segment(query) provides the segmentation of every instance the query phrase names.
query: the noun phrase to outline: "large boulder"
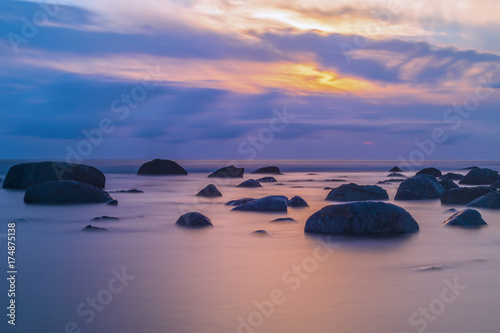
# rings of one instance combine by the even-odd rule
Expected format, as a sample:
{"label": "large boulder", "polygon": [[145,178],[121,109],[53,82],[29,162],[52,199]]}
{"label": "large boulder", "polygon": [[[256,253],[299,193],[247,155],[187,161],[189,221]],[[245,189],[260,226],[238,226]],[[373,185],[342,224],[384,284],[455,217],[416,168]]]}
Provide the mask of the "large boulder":
{"label": "large boulder", "polygon": [[364,185],[362,186],[352,183],[348,184],[345,184],[331,190],[325,200],[332,201],[355,201],[378,200],[385,200],[389,199],[387,192],[382,188],[378,186],[374,185]]}
{"label": "large boulder", "polygon": [[408,190],[404,190],[402,191],[398,191],[395,197],[395,200],[403,201],[422,200],[430,200],[430,199],[424,196],[414,192]]}
{"label": "large boulder", "polygon": [[309,206],[305,200],[299,196],[295,196],[289,200],[288,201],[288,205],[289,207],[300,208],[305,207],[309,207]]}
{"label": "large boulder", "polygon": [[155,160],[145,163],[140,167],[137,174],[140,175],[188,175],[187,171],[183,168],[177,163],[173,161],[169,160],[155,159]]}
{"label": "large boulder", "polygon": [[224,167],[219,169],[208,176],[210,178],[242,178],[244,174],[245,169],[243,168],[238,168],[232,165],[230,166]]}
{"label": "large boulder", "polygon": [[257,181],[253,179],[249,179],[245,181],[238,185],[237,186],[237,187],[254,188],[258,187],[262,187],[262,185]]}
{"label": "large boulder", "polygon": [[213,198],[214,197],[221,197],[222,195],[215,185],[211,184],[210,184],[205,187],[205,188],[198,192],[196,196],[203,197]]}
{"label": "large boulder", "polygon": [[464,187],[454,188],[446,190],[442,193],[441,200],[441,204],[458,205],[465,205],[469,203],[482,196],[495,191],[495,189],[488,187],[483,186],[481,187]]}
{"label": "large boulder", "polygon": [[490,169],[484,168],[474,168],[469,171],[465,177],[459,182],[460,184],[471,185],[489,185],[494,183],[500,180],[500,174],[496,171]]}
{"label": "large boulder", "polygon": [[479,198],[478,198],[467,205],[467,207],[487,208],[494,209],[500,209],[500,193],[498,192],[492,192],[490,193],[485,195]]}
{"label": "large boulder", "polygon": [[194,228],[207,227],[213,226],[211,221],[208,217],[197,212],[191,212],[181,215],[177,221],[176,220],[176,225],[178,225],[184,227]]}
{"label": "large boulder", "polygon": [[391,236],[408,233],[413,233],[419,231],[419,225],[407,211],[400,207],[391,204],[380,202],[354,202],[345,204],[333,205],[325,207],[308,218],[305,227],[305,232],[312,233],[342,234],[351,235],[360,235]]}
{"label": "large boulder", "polygon": [[64,180],[62,181],[57,181],[47,182],[29,187],[25,192],[24,201],[26,203],[49,204],[72,204],[95,203],[111,202],[113,199],[108,193],[101,189],[85,183],[69,180]]}
{"label": "large boulder", "polygon": [[[439,183],[437,179],[433,176],[422,174],[410,178],[401,183],[399,187],[396,195],[394,200],[417,200],[432,199],[436,199],[440,198],[442,193],[444,189]],[[406,199],[411,196],[409,194],[403,191],[413,192],[415,194],[413,197],[421,199]]]}
{"label": "large boulder", "polygon": [[449,226],[473,227],[479,227],[487,225],[487,224],[483,219],[481,215],[477,210],[471,209],[465,209],[467,210],[460,211],[456,213],[447,219],[443,224]]}
{"label": "large boulder", "polygon": [[453,180],[447,179],[441,179],[439,182],[442,187],[446,190],[455,188],[459,188],[459,187]]}
{"label": "large boulder", "polygon": [[416,175],[430,175],[436,177],[440,177],[442,176],[442,172],[435,168],[431,167],[429,168],[425,168],[419,171]]}
{"label": "large boulder", "polygon": [[288,199],[284,196],[269,196],[258,199],[237,206],[232,210],[239,211],[257,211],[278,212],[287,212],[287,205]]}
{"label": "large boulder", "polygon": [[256,170],[251,174],[273,174],[278,175],[282,174],[279,168],[275,166],[270,166],[266,167],[260,168]]}
{"label": "large boulder", "polygon": [[26,189],[31,186],[47,182],[59,180],[73,180],[89,184],[99,188],[104,188],[106,179],[103,173],[99,170],[90,166],[79,164],[73,164],[61,162],[35,162],[33,163],[24,163],[16,165],[10,168],[6,176],[3,184],[3,188],[16,189]]}
{"label": "large boulder", "polygon": [[440,177],[442,179],[457,180],[461,180],[466,176],[460,175],[462,174],[452,173],[448,173]]}

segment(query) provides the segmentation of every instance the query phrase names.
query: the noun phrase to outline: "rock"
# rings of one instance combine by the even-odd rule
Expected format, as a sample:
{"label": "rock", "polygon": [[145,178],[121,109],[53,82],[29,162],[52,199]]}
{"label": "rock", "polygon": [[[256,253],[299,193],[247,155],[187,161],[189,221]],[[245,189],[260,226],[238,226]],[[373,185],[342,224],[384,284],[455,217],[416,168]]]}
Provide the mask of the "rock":
{"label": "rock", "polygon": [[393,167],[393,168],[388,171],[391,172],[402,172],[404,171],[400,168],[396,166]]}
{"label": "rock", "polygon": [[130,189],[132,190],[125,190],[111,191],[107,193],[143,193],[145,192],[140,190],[134,189]]}
{"label": "rock", "polygon": [[59,180],[73,180],[92,185],[99,188],[104,188],[106,179],[103,173],[99,170],[90,166],[79,164],[74,164],[58,162],[37,162],[33,163],[24,163],[16,165],[10,168],[6,176],[3,184],[3,188],[16,189],[26,189],[34,185]]}
{"label": "rock", "polygon": [[260,168],[256,170],[251,174],[271,174],[280,175],[282,174],[279,168],[275,166],[270,166],[266,167]]}
{"label": "rock", "polygon": [[57,181],[47,182],[29,187],[25,192],[24,201],[26,203],[53,204],[71,204],[94,203],[102,203],[111,201],[113,199],[108,193],[101,189],[88,184],[70,180],[64,180],[62,181]]}
{"label": "rock", "polygon": [[308,173],[305,175],[319,175],[316,173]]}
{"label": "rock", "polygon": [[370,185],[360,186],[353,183],[342,185],[332,190],[328,195],[325,200],[332,201],[355,201],[378,200],[385,200],[389,199],[387,192],[382,188],[378,186],[374,185]]}
{"label": "rock", "polygon": [[183,168],[177,163],[170,160],[154,159],[154,160],[143,164],[139,169],[137,175],[188,175],[187,171]]}
{"label": "rock", "polygon": [[287,212],[287,205],[288,199],[284,196],[268,196],[260,199],[257,199],[237,206],[232,210],[237,211],[258,211],[279,212]]}
{"label": "rock", "polygon": [[244,199],[233,200],[226,203],[225,205],[232,206],[238,206],[242,204],[244,204],[255,200],[257,199],[251,198],[242,198]]}
{"label": "rock", "polygon": [[443,179],[439,181],[440,185],[446,190],[455,188],[459,188],[460,187],[451,180],[449,179]]}
{"label": "rock", "polygon": [[248,179],[250,180],[247,180],[238,185],[237,186],[237,187],[254,188],[258,187],[262,187],[262,185],[257,181],[253,179]]}
{"label": "rock", "polygon": [[442,176],[442,172],[435,168],[431,167],[429,168],[425,168],[419,171],[416,175],[430,175],[436,177],[440,177]]}
{"label": "rock", "polygon": [[221,197],[222,195],[215,185],[211,184],[210,184],[196,194],[196,196],[203,197],[213,198],[214,197]]}
{"label": "rock", "polygon": [[106,204],[112,206],[117,206],[118,204],[118,200],[113,200],[108,203]]}
{"label": "rock", "polygon": [[291,186],[291,188],[304,188],[304,186]]}
{"label": "rock", "polygon": [[91,225],[88,225],[83,229],[80,231],[91,232],[96,232],[107,231],[109,230],[105,228],[95,227]]}
{"label": "rock", "polygon": [[291,207],[298,208],[305,207],[309,207],[309,206],[305,200],[298,196],[294,196],[293,198],[288,200],[288,206]]}
{"label": "rock", "polygon": [[346,182],[346,180],[342,179],[326,179],[323,181],[328,182]]}
{"label": "rock", "polygon": [[253,231],[252,234],[256,235],[267,236],[271,236],[271,234],[265,230],[255,230],[257,231]]}
{"label": "rock", "polygon": [[498,181],[492,184],[490,185],[495,188],[500,189],[500,181]]}
{"label": "rock", "polygon": [[442,213],[454,213],[458,212],[458,210],[454,208],[451,208],[447,210]]}
{"label": "rock", "polygon": [[484,195],[496,191],[492,188],[483,186],[481,187],[463,187],[446,190],[442,193],[441,202],[442,204],[457,205],[465,205]]}
{"label": "rock", "polygon": [[387,179],[389,180],[379,181],[378,184],[388,184],[396,182],[402,182],[406,179]]}
{"label": "rock", "polygon": [[485,195],[475,200],[468,204],[467,203],[467,207],[487,208],[494,209],[500,209],[500,193],[498,192],[492,192],[490,193]]}
{"label": "rock", "polygon": [[399,173],[393,173],[395,172],[388,174],[387,177],[397,177],[408,178],[404,175]]}
{"label": "rock", "polygon": [[256,180],[259,182],[277,182],[277,180],[273,177],[264,177]]}
{"label": "rock", "polygon": [[481,169],[479,168],[475,168],[468,172],[466,176],[459,182],[460,184],[471,185],[489,185],[494,183],[500,180],[500,174],[497,172],[490,169],[485,168]]}
{"label": "rock", "polygon": [[182,226],[184,227],[195,228],[213,226],[212,223],[209,218],[197,212],[190,212],[185,214],[184,214],[176,221],[176,225]]}
{"label": "rock", "polygon": [[461,180],[466,176],[460,175],[462,174],[452,173],[448,173],[440,177],[442,179],[459,180]]}
{"label": "rock", "polygon": [[469,167],[463,168],[460,170],[466,170],[481,169],[477,166],[473,166]]}
{"label": "rock", "polygon": [[284,186],[286,184],[281,183],[277,183],[273,185],[281,186]]}
{"label": "rock", "polygon": [[117,221],[121,220],[120,218],[116,217],[104,216],[100,216],[102,217],[96,217],[91,220],[92,221]]}
{"label": "rock", "polygon": [[487,224],[482,218],[481,214],[477,210],[471,209],[467,209],[456,213],[447,219],[443,224],[449,226],[473,227],[479,227],[487,225]]}
{"label": "rock", "polygon": [[232,165],[230,166],[224,167],[219,169],[208,176],[210,178],[242,178],[244,174],[244,168],[236,168],[236,167]]}
{"label": "rock", "polygon": [[305,227],[305,232],[310,233],[344,234],[349,235],[393,236],[408,233],[413,233],[419,231],[419,225],[407,211],[400,207],[391,204],[380,202],[355,202],[346,204],[332,205],[325,207],[308,218]]}
{"label": "rock", "polygon": [[269,222],[296,222],[296,220],[292,218],[278,218],[276,219]]}
{"label": "rock", "polygon": [[[439,184],[438,180],[434,177],[429,175],[421,174],[422,175],[417,175],[407,179],[401,183],[399,187],[396,195],[395,200],[415,200],[436,199],[440,198],[444,188]],[[403,193],[403,191],[413,192],[413,194]]]}
{"label": "rock", "polygon": [[288,182],[314,182],[314,179],[306,179],[304,180],[291,180]]}

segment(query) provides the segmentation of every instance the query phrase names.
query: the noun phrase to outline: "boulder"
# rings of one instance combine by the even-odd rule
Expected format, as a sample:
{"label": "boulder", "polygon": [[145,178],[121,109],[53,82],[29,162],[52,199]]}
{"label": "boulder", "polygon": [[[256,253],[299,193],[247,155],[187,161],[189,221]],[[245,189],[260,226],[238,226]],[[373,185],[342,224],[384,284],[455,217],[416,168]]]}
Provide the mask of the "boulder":
{"label": "boulder", "polygon": [[328,206],[315,213],[306,221],[305,232],[310,233],[343,234],[352,235],[393,236],[408,233],[413,233],[419,231],[419,225],[407,211],[400,207],[391,204],[380,202],[355,202],[346,204],[332,205]]}
{"label": "boulder", "polygon": [[490,185],[495,188],[500,189],[500,181],[498,181],[492,184]]}
{"label": "boulder", "polygon": [[213,226],[211,220],[207,217],[197,212],[190,212],[180,216],[178,220],[176,221],[176,225],[183,226],[181,227],[197,228]]}
{"label": "boulder", "polygon": [[196,194],[196,196],[203,197],[207,197],[211,198],[216,197],[221,197],[222,195],[215,185],[211,184],[210,184]]}
{"label": "boulder", "polygon": [[[434,176],[422,174],[421,175],[417,175],[407,179],[401,183],[399,187],[396,195],[395,200],[415,200],[432,199],[436,199],[440,198],[442,193],[444,189],[439,183],[437,179]],[[403,193],[403,191],[413,192],[416,195],[410,195],[407,193]],[[415,199],[407,199],[412,197]]]}
{"label": "boulder", "polygon": [[328,195],[325,200],[332,201],[355,201],[378,200],[385,200],[389,199],[387,192],[382,188],[378,186],[374,185],[366,185],[362,186],[352,183],[342,185],[332,190]]}
{"label": "boulder", "polygon": [[467,207],[487,208],[494,209],[500,209],[500,193],[498,192],[492,192],[490,193],[485,195],[475,200],[468,204],[467,203]]}
{"label": "boulder", "polygon": [[59,162],[35,162],[33,163],[24,163],[16,165],[10,168],[6,176],[3,184],[3,188],[14,189],[26,189],[31,186],[47,182],[62,180],[73,180],[92,185],[99,188],[104,188],[106,179],[103,173],[99,170],[90,166],[79,164],[74,164]]}
{"label": "boulder", "polygon": [[91,232],[96,232],[107,231],[109,230],[105,228],[95,227],[91,225],[88,225],[83,229],[80,231]]}
{"label": "boulder", "polygon": [[500,174],[496,171],[490,169],[484,168],[474,168],[468,172],[466,176],[459,182],[460,184],[471,185],[489,185],[494,183],[500,180]]}
{"label": "boulder", "polygon": [[442,172],[435,168],[431,167],[429,168],[425,168],[419,171],[416,175],[430,175],[436,177],[440,177],[442,176]]}
{"label": "boulder", "polygon": [[406,176],[400,173],[396,173],[395,172],[388,174],[387,177],[398,177],[407,178]]}
{"label": "boulder", "polygon": [[407,190],[402,190],[404,191],[398,191],[395,197],[395,200],[403,201],[420,200],[430,200],[430,199],[426,197],[411,191]]}
{"label": "boulder", "polygon": [[460,175],[462,174],[452,173],[448,173],[440,177],[442,179],[457,180],[461,180],[466,176]]}
{"label": "boulder", "polygon": [[442,204],[457,205],[465,205],[484,195],[496,191],[492,188],[483,186],[481,187],[462,187],[446,190],[442,193],[441,202]]}
{"label": "boulder", "polygon": [[62,181],[57,181],[47,182],[29,187],[25,192],[24,201],[26,203],[51,204],[72,204],[95,203],[111,202],[113,199],[108,193],[101,189],[85,183],[69,180],[64,180]]}
{"label": "boulder", "polygon": [[475,227],[479,227],[487,225],[487,224],[483,219],[481,215],[477,210],[471,209],[465,209],[467,210],[460,211],[456,213],[447,219],[443,224],[447,226]]}
{"label": "boulder", "polygon": [[242,178],[244,174],[244,168],[238,168],[232,165],[230,166],[224,167],[219,169],[208,176],[210,178]]}
{"label": "boulder", "polygon": [[265,177],[257,179],[258,182],[277,182],[277,180],[273,177]]}
{"label": "boulder", "polygon": [[400,168],[396,166],[393,167],[393,168],[388,171],[391,172],[402,172],[404,171]]}
{"label": "boulder", "polygon": [[183,168],[177,163],[170,160],[154,159],[154,160],[143,164],[139,169],[137,175],[188,175],[187,171]]}
{"label": "boulder", "polygon": [[293,198],[289,199],[287,203],[289,207],[299,208],[304,207],[309,207],[309,206],[305,200],[298,196],[294,196]]}
{"label": "boulder", "polygon": [[238,185],[237,186],[237,187],[254,188],[258,187],[262,187],[262,185],[257,181],[253,179],[248,179],[250,180],[247,180]]}
{"label": "boulder", "polygon": [[456,183],[449,179],[441,179],[439,182],[440,185],[446,190],[455,188],[459,188],[459,187]]}
{"label": "boulder", "polygon": [[244,199],[239,199],[230,201],[225,204],[225,205],[232,206],[237,206],[253,201],[257,199],[251,198],[242,198]]}
{"label": "boulder", "polygon": [[258,199],[237,206],[232,210],[237,211],[257,211],[278,212],[287,212],[287,205],[288,199],[284,196],[269,196]]}
{"label": "boulder", "polygon": [[260,168],[256,170],[251,174],[271,174],[280,175],[282,174],[279,168],[275,166],[270,166],[266,167]]}

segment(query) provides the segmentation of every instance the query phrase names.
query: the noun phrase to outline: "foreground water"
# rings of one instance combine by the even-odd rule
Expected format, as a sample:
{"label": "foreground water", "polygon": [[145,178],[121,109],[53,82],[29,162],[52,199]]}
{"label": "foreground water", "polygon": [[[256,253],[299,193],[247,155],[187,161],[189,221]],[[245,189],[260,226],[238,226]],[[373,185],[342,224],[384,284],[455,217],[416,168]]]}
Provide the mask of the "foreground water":
{"label": "foreground water", "polygon": [[[205,172],[196,172],[184,177],[138,177],[127,168],[131,163],[107,161],[100,166],[107,172],[106,191],[140,189],[142,194],[112,193],[120,201],[117,207],[101,205],[55,206],[24,205],[24,192],[0,189],[1,237],[7,232],[7,222],[23,218],[17,223],[17,318],[15,327],[7,326],[5,312],[8,287],[4,278],[0,283],[2,304],[1,332],[142,332],[146,333],[277,332],[345,333],[364,332],[498,332],[500,318],[497,314],[500,303],[500,212],[480,210],[489,226],[478,231],[442,227],[441,223],[451,215],[439,201],[395,203],[407,209],[419,223],[422,231],[410,237],[388,239],[328,238],[305,235],[303,231],[306,219],[317,210],[331,203],[323,201],[328,193],[324,186],[335,187],[342,183],[324,181],[334,178],[362,184],[375,184],[387,176],[387,163],[374,162],[361,164],[364,168],[332,167],[326,171],[319,166],[302,169],[315,163],[294,164],[280,163],[283,170],[295,170],[276,177],[282,185],[264,183],[263,188],[251,189],[236,188],[242,179],[216,183],[224,197],[215,199],[198,199],[193,195],[215,179],[207,179]],[[287,214],[232,212],[224,202],[245,197],[259,197],[272,194],[303,197],[311,207],[300,209],[290,208]],[[215,228],[187,231],[174,225],[178,217],[186,211],[198,211],[210,217]],[[6,238],[0,238],[1,258],[2,277],[6,274]],[[108,233],[86,233],[79,231],[88,224],[108,228]],[[96,222],[90,219],[105,215],[119,217],[120,221]],[[392,203],[398,184],[380,185],[387,190]],[[442,163],[449,171],[463,167],[468,162]],[[293,217],[298,223],[269,223],[278,217]],[[203,162],[191,162],[189,171],[199,171]],[[265,228],[272,236],[255,235],[251,232]],[[500,164],[492,162],[488,166],[498,169]],[[256,178],[247,173],[244,179]],[[262,160],[259,166],[271,164]]]}

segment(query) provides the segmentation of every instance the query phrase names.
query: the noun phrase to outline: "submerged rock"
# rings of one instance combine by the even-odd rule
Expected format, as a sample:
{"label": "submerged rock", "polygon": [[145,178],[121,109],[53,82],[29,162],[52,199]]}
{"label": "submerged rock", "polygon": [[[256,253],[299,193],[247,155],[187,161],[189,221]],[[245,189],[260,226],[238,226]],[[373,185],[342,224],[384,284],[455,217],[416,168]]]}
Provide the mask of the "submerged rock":
{"label": "submerged rock", "polygon": [[485,208],[494,209],[500,209],[500,193],[498,192],[492,192],[490,193],[485,195],[481,197],[476,199],[467,205],[469,207]]}
{"label": "submerged rock", "polygon": [[125,190],[111,191],[107,193],[135,193],[133,194],[138,193],[144,193],[144,191],[135,189],[130,189],[132,190]]}
{"label": "submerged rock", "polygon": [[284,196],[269,196],[258,199],[237,206],[232,210],[237,211],[258,211],[279,212],[287,212],[287,205],[288,199]]}
{"label": "submerged rock", "polygon": [[479,227],[487,225],[487,224],[483,219],[481,215],[477,210],[471,209],[467,209],[456,213],[447,219],[443,224],[449,226],[475,227]]}
{"label": "submerged rock", "polygon": [[344,179],[326,179],[323,181],[328,182],[346,182],[346,180]]}
{"label": "submerged rock", "polygon": [[451,180],[449,179],[443,179],[439,181],[440,185],[446,190],[455,188],[459,188],[460,187]]}
{"label": "submerged rock", "polygon": [[391,172],[402,172],[404,171],[400,168],[396,166],[393,167],[393,168],[388,171]]}
{"label": "submerged rock", "polygon": [[342,185],[332,190],[328,195],[325,200],[332,201],[355,201],[378,200],[388,200],[389,198],[386,190],[378,186],[374,185],[366,185],[362,186],[352,183],[348,184]]}
{"label": "submerged rock", "polygon": [[112,200],[108,203],[106,204],[112,206],[117,206],[118,204],[118,200]]}
{"label": "submerged rock", "polygon": [[254,188],[258,187],[262,187],[262,185],[257,181],[253,179],[249,179],[245,181],[238,185],[237,186],[237,187]]}
{"label": "submerged rock", "polygon": [[193,228],[206,227],[213,226],[211,221],[209,218],[202,214],[197,212],[190,212],[180,216],[178,220],[176,221],[176,225]]}
{"label": "submerged rock", "polygon": [[109,230],[105,228],[95,227],[91,225],[88,225],[83,229],[80,231],[91,232],[96,232],[107,231]]}
{"label": "submerged rock", "polygon": [[459,205],[465,205],[484,195],[496,191],[492,188],[483,186],[481,187],[465,187],[455,188],[447,190],[442,193],[441,202],[442,204]]}
{"label": "submerged rock", "polygon": [[271,174],[280,175],[282,174],[279,168],[275,166],[268,166],[266,167],[260,168],[252,172],[252,174]]}
{"label": "submerged rock", "polygon": [[407,179],[401,183],[397,191],[395,198],[395,200],[415,200],[436,199],[440,198],[442,193],[444,189],[439,183],[437,179],[433,176],[424,174],[420,174]]}
{"label": "submerged rock", "polygon": [[494,183],[500,180],[500,174],[496,171],[489,169],[485,168],[479,169],[481,168],[474,168],[469,171],[465,177],[459,182],[460,184],[471,185],[489,185]]}
{"label": "submerged rock", "polygon": [[225,205],[232,206],[237,206],[253,201],[257,199],[251,198],[243,198],[241,199],[233,200],[226,203]]}
{"label": "submerged rock", "polygon": [[60,180],[72,180],[88,184],[100,188],[104,188],[106,179],[103,173],[96,168],[81,164],[74,164],[58,162],[37,162],[33,163],[24,163],[16,165],[10,168],[6,176],[2,187],[12,189],[25,189],[38,184]]}
{"label": "submerged rock", "polygon": [[293,198],[288,200],[288,206],[296,208],[306,207],[310,207],[309,206],[305,200],[298,196],[294,196]]}
{"label": "submerged rock", "polygon": [[222,195],[215,185],[211,184],[210,184],[206,186],[206,187],[196,194],[196,196],[203,197],[210,197],[208,198],[217,197],[221,197]]}
{"label": "submerged rock", "polygon": [[295,219],[291,218],[278,218],[276,219],[275,219],[269,222],[298,222]]}
{"label": "submerged rock", "polygon": [[416,175],[430,175],[436,177],[440,177],[442,176],[442,172],[435,168],[431,167],[429,168],[425,168],[419,171]]}
{"label": "submerged rock", "polygon": [[257,179],[258,182],[277,182],[277,180],[273,177],[265,177]]}
{"label": "submerged rock", "polygon": [[88,184],[70,180],[64,180],[62,181],[56,181],[48,182],[32,186],[27,189],[25,193],[24,200],[25,203],[51,204],[72,204],[95,203],[111,202],[113,199],[108,193],[101,189]]}
{"label": "submerged rock", "polygon": [[398,177],[407,178],[406,176],[400,173],[393,173],[395,172],[388,174],[387,177]]}
{"label": "submerged rock", "polygon": [[419,232],[419,225],[407,211],[400,207],[391,204],[380,202],[354,202],[345,204],[333,205],[328,206],[313,214],[307,221],[305,227],[305,232],[310,233],[343,234],[352,235],[393,236],[408,233]]}
{"label": "submerged rock", "polygon": [[265,230],[255,230],[257,231],[253,231],[252,234],[256,235],[267,236],[271,236],[271,234]]}
{"label": "submerged rock", "polygon": [[120,218],[116,217],[104,216],[100,216],[102,217],[96,217],[91,220],[92,221],[117,221],[121,220]]}
{"label": "submerged rock", "polygon": [[243,168],[238,168],[232,165],[231,166],[223,167],[212,173],[207,177],[212,178],[242,178],[244,174],[245,169]]}
{"label": "submerged rock", "polygon": [[138,171],[137,175],[188,175],[187,171],[183,168],[177,163],[170,160],[154,159],[154,160],[143,164]]}
{"label": "submerged rock", "polygon": [[388,184],[393,183],[402,182],[406,179],[402,179],[401,178],[397,179],[390,179],[382,181],[379,181],[378,184]]}

